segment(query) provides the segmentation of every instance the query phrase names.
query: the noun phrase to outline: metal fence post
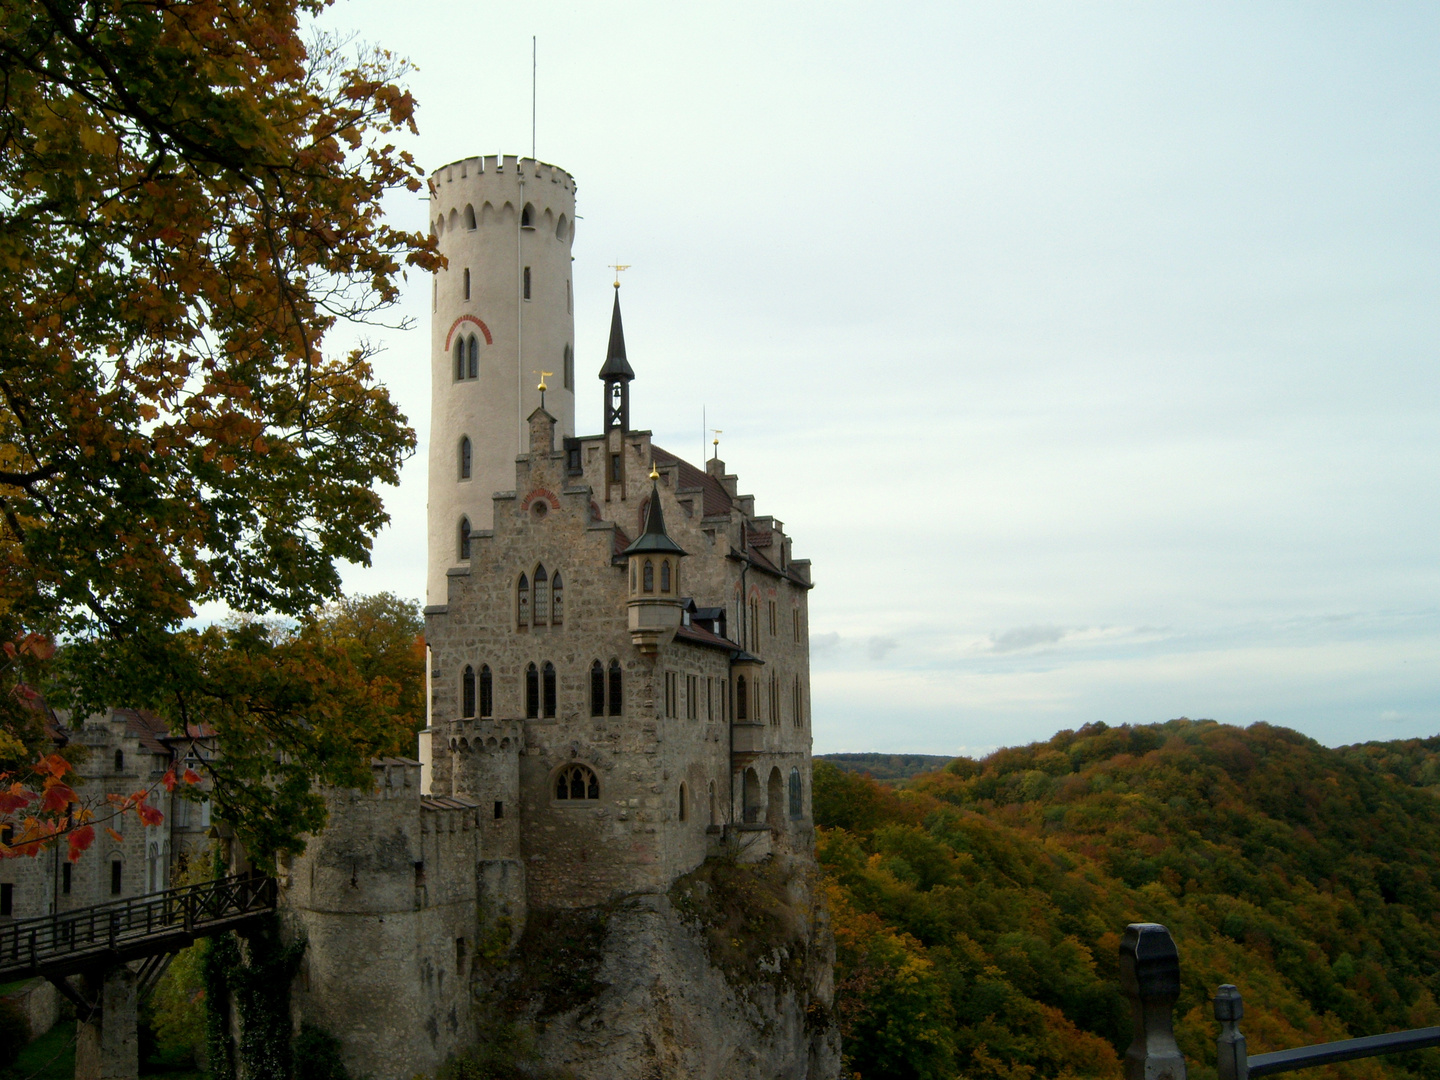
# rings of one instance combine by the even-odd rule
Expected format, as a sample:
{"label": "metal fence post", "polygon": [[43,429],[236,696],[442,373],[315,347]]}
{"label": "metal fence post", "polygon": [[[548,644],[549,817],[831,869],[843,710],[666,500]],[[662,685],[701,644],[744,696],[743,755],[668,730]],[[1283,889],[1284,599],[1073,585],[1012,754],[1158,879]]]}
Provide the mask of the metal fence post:
{"label": "metal fence post", "polygon": [[1213,1002],[1214,1016],[1222,1028],[1217,1039],[1217,1064],[1219,1080],[1248,1080],[1249,1073],[1245,1036],[1239,1031],[1238,1022],[1243,1016],[1243,1002],[1241,994],[1234,985],[1226,984],[1219,987]]}
{"label": "metal fence post", "polygon": [[1186,1066],[1173,1034],[1173,1010],[1179,995],[1180,977],[1177,949],[1167,927],[1152,923],[1137,923],[1128,925],[1119,948],[1121,990],[1131,1002],[1134,1021],[1134,1035],[1124,1062],[1126,1080],[1186,1080]]}

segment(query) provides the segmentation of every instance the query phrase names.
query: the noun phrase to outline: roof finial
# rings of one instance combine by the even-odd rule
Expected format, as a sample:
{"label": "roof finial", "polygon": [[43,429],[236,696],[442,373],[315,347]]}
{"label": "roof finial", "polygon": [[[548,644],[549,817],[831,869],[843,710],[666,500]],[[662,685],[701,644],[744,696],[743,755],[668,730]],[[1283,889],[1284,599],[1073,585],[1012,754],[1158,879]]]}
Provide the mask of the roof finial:
{"label": "roof finial", "polygon": [[658,467],[652,458],[652,467],[648,477],[654,481],[658,481],[659,477]]}
{"label": "roof finial", "polygon": [[618,290],[621,284],[619,277],[620,272],[629,269],[631,264],[618,264],[618,260],[616,264],[609,264],[609,268],[615,271],[615,275],[614,288]]}
{"label": "roof finial", "polygon": [[711,444],[714,446],[713,458],[718,460],[718,452],[719,440],[718,436],[723,433],[722,429],[710,429],[714,437]]}
{"label": "roof finial", "polygon": [[549,376],[554,374],[554,372],[541,370],[539,371],[531,372],[540,376],[537,388],[541,396],[540,402],[540,406],[543,410],[545,406],[545,394],[547,390],[545,379]]}

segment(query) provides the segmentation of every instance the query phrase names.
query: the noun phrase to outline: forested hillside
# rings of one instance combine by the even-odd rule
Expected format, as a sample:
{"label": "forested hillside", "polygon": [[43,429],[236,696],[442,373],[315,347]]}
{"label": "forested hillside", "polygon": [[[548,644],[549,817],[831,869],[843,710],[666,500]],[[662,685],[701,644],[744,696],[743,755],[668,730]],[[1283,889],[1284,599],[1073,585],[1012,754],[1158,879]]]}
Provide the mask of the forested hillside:
{"label": "forested hillside", "polygon": [[[1244,993],[1250,1053],[1440,1022],[1440,739],[1328,749],[1292,731],[1260,724],[1243,730],[1207,721],[1180,720],[1160,725],[1110,728],[1099,724],[916,777],[903,791],[816,761],[814,814],[822,827],[817,851],[827,874],[838,949],[837,1007],[851,1069],[862,1078],[1117,1076],[1130,1031],[1127,1005],[1117,991],[1116,949],[1126,922],[1155,921],[1169,925],[1180,949],[1183,986],[1176,1031],[1196,1079],[1214,1078],[1214,1027],[1208,1002],[1218,984],[1233,981]],[[1334,1066],[1308,1074],[1351,1078],[1440,1077],[1440,1049]]]}

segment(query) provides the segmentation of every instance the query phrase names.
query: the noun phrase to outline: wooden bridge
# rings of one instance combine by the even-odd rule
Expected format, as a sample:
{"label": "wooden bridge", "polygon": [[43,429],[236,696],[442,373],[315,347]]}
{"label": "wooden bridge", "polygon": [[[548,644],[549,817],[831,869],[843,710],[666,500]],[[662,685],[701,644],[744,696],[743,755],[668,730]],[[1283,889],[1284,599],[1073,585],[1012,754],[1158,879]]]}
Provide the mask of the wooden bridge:
{"label": "wooden bridge", "polygon": [[50,915],[19,920],[0,928],[0,982],[36,975],[55,980],[108,965],[167,956],[194,942],[197,938],[228,929],[276,909],[277,883],[270,877],[240,876],[224,878],[151,894]]}

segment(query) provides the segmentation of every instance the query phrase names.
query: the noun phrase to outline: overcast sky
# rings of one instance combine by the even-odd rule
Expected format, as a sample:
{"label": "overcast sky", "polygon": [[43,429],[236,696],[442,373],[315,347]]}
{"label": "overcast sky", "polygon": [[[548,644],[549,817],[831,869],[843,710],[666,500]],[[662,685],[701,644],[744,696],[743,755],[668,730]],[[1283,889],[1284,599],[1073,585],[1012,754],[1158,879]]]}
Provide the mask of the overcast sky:
{"label": "overcast sky", "polygon": [[[428,169],[474,154],[530,152],[530,35],[539,35],[538,155],[576,176],[577,426],[598,431],[612,261],[630,262],[624,293],[634,421],[670,450],[700,458],[704,406],[731,470],[811,560],[814,749],[975,753],[1096,721],[1145,723],[1183,716],[1290,725],[1330,744],[1440,732],[1440,369],[1440,202],[1440,5],[1239,4],[463,3],[340,0],[324,20],[412,59],[421,135],[411,148]],[[405,309],[417,328],[388,336],[379,371],[421,435],[369,568],[348,574],[349,589],[424,595],[429,282],[411,280]],[[424,202],[408,195],[393,203],[401,221],[423,230]]]}

